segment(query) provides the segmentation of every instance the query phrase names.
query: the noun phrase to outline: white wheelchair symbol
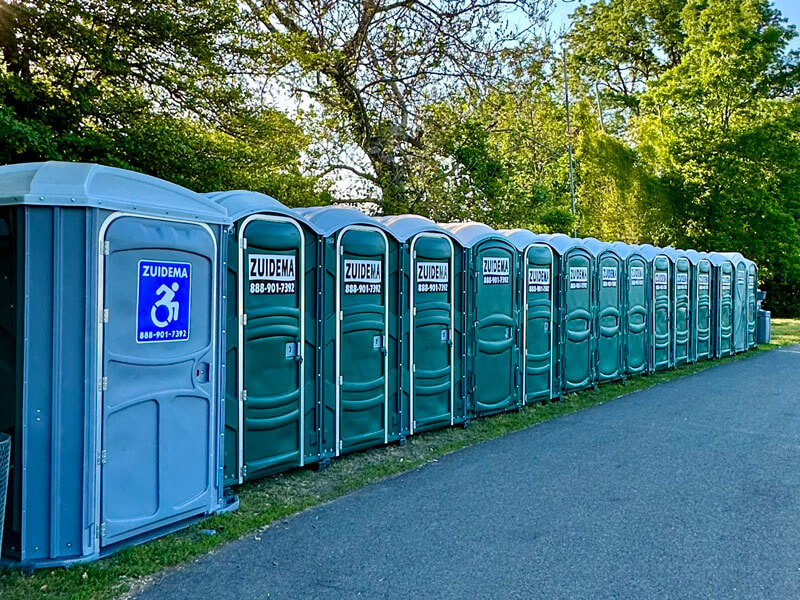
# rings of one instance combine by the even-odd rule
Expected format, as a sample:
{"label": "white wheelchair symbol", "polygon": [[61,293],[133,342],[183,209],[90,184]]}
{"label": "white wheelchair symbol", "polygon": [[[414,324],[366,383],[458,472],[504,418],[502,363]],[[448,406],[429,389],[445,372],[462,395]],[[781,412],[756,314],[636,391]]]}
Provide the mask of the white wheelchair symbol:
{"label": "white wheelchair symbol", "polygon": [[[173,282],[169,287],[164,283],[157,289],[156,294],[161,297],[154,303],[151,309],[151,320],[158,328],[163,328],[178,319],[179,311],[179,302],[174,300],[175,294],[179,288],[178,282]],[[158,308],[164,306],[167,310],[167,316],[166,320],[160,320],[157,314]]]}

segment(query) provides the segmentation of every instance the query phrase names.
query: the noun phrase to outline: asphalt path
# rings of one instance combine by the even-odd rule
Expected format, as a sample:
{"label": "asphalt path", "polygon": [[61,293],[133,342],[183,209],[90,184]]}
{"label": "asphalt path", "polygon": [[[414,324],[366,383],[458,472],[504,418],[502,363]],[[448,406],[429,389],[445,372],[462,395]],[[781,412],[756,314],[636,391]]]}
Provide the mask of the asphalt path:
{"label": "asphalt path", "polygon": [[422,468],[378,483],[327,504],[302,513],[159,577],[136,597],[142,600],[286,598],[568,598],[755,598],[800,599],[800,345],[749,357],[669,382],[448,455]]}

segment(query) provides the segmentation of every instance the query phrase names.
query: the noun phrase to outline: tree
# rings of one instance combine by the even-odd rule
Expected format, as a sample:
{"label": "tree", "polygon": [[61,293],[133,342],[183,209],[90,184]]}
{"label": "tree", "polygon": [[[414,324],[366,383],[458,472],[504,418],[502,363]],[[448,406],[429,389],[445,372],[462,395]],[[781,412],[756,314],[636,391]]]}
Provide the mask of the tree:
{"label": "tree", "polygon": [[380,189],[383,213],[401,212],[410,209],[408,185],[413,162],[423,148],[424,128],[420,117],[424,107],[469,89],[481,89],[510,75],[505,58],[519,55],[534,38],[534,25],[542,21],[551,0],[325,0],[321,2],[302,1],[245,0],[251,14],[260,21],[271,46],[284,52],[282,68],[278,73],[294,92],[305,94],[315,106],[319,106],[335,147],[340,150],[353,144],[361,150],[368,164],[330,161],[326,170],[346,170]]}
{"label": "tree", "polygon": [[202,191],[244,186],[266,192],[284,192],[292,202],[324,201],[326,194],[317,194],[315,180],[302,177],[299,159],[309,140],[302,130],[280,112],[256,103],[240,74],[246,72],[256,52],[235,0],[187,2],[123,0],[68,0],[15,2],[0,0],[0,162],[15,162],[46,159],[92,161],[141,170]]}

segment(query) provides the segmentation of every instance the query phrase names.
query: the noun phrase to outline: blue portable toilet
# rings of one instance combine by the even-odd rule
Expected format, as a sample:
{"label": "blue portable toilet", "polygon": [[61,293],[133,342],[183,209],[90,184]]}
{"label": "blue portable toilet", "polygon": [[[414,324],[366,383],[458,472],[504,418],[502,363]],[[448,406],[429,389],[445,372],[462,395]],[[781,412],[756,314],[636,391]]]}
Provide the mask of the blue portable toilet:
{"label": "blue portable toilet", "polygon": [[591,252],[583,246],[581,240],[561,234],[543,235],[542,240],[552,248],[557,258],[558,274],[557,303],[559,378],[562,393],[567,393],[594,386],[597,380],[595,353],[596,343],[594,328],[596,309],[594,289],[595,285],[596,260]]}
{"label": "blue portable toilet", "polygon": [[44,162],[0,167],[0,224],[8,259],[2,262],[2,290],[11,308],[6,312],[2,358],[6,381],[0,406],[0,429],[12,435],[13,443],[9,504],[3,551],[4,558],[27,569],[91,560],[176,529],[202,517],[236,505],[236,498],[223,496],[222,449],[224,338],[221,327],[224,311],[225,243],[220,243],[230,222],[224,210],[211,200],[176,185],[138,173],[91,164]]}
{"label": "blue portable toilet", "polygon": [[402,244],[384,224],[355,209],[339,206],[322,206],[294,210],[314,227],[322,239],[319,256],[320,280],[319,342],[322,347],[321,420],[321,455],[323,460],[343,454],[404,439],[408,432],[408,405],[402,391],[402,334],[408,306],[400,281]]}
{"label": "blue portable toilet", "polygon": [[672,342],[672,323],[673,316],[671,283],[672,279],[672,259],[661,249],[647,243],[639,247],[640,253],[647,259],[650,274],[651,290],[650,306],[651,320],[651,347],[650,370],[655,371],[669,368],[673,365]]}
{"label": "blue portable toilet", "polygon": [[522,296],[523,315],[522,319],[523,391],[523,402],[528,403],[560,397],[557,368],[557,342],[555,322],[556,298],[553,284],[556,280],[556,262],[554,253],[548,244],[544,243],[542,236],[525,229],[509,229],[499,231],[515,244],[520,254],[521,266],[518,273],[518,287]]}
{"label": "blue portable toilet", "polygon": [[709,254],[709,259],[713,267],[714,275],[714,324],[713,328],[715,341],[714,348],[715,357],[719,358],[734,354],[734,300],[733,283],[736,273],[736,268],[730,257],[715,252]]}
{"label": "blue portable toilet", "polygon": [[624,290],[623,328],[624,336],[624,358],[625,372],[629,375],[641,374],[647,372],[649,363],[649,354],[650,319],[649,312],[650,297],[647,281],[648,268],[646,259],[639,251],[638,246],[626,244],[622,242],[613,242],[612,246],[623,261],[624,269],[621,279]]}
{"label": "blue portable toilet", "polygon": [[463,377],[465,368],[464,346],[466,290],[464,284],[464,250],[453,234],[425,217],[409,214],[375,218],[388,228],[402,244],[400,276],[401,294],[407,306],[401,334],[402,395],[409,408],[407,428],[410,435],[466,421],[466,395]]}
{"label": "blue portable toilet", "polygon": [[319,461],[318,403],[319,375],[321,371],[321,349],[317,343],[318,302],[317,259],[322,240],[310,223],[280,202],[263,194],[247,191],[226,191],[206,195],[225,208],[234,225],[227,237],[228,256],[227,275],[226,353],[227,357],[225,436],[225,483],[229,486]]}
{"label": "blue portable toilet", "polygon": [[623,322],[624,302],[624,287],[621,281],[624,269],[624,260],[614,245],[591,238],[585,238],[582,245],[594,255],[596,264],[594,287],[595,292],[594,296],[595,316],[594,322],[596,350],[595,354],[597,379],[599,383],[625,378]]}
{"label": "blue portable toilet", "polygon": [[521,315],[517,273],[519,266],[518,251],[509,239],[485,224],[469,222],[441,224],[443,228],[451,232],[466,251],[466,279],[467,299],[465,307],[467,318],[466,369],[467,409],[469,417],[487,415],[516,409],[522,405],[521,360],[520,345]]}
{"label": "blue portable toilet", "polygon": [[713,319],[713,291],[712,286],[713,278],[712,265],[707,254],[693,250],[689,250],[684,254],[692,266],[691,299],[692,310],[691,317],[691,356],[693,361],[704,359],[709,359],[713,357],[714,341],[712,333]]}

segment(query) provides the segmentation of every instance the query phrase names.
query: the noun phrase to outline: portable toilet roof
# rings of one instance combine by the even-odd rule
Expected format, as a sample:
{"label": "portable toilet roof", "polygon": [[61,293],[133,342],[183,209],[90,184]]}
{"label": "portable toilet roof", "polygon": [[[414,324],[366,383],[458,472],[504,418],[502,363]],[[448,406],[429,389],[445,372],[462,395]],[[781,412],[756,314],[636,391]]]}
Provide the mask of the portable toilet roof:
{"label": "portable toilet roof", "polygon": [[601,241],[593,237],[583,238],[582,244],[586,249],[596,257],[606,251],[611,251],[621,258],[625,257],[610,243]]}
{"label": "portable toilet roof", "polygon": [[649,260],[651,260],[657,256],[662,255],[666,255],[671,259],[672,257],[662,248],[657,247],[650,244],[644,244],[639,247],[639,253]]}
{"label": "portable toilet roof", "polygon": [[719,266],[724,263],[727,262],[734,264],[734,260],[725,253],[713,252],[708,255],[708,258],[714,266]]}
{"label": "portable toilet roof", "polygon": [[477,222],[458,222],[456,223],[444,223],[440,226],[450,232],[456,237],[463,247],[470,248],[485,239],[493,237],[505,237],[496,230],[485,224]]}
{"label": "portable toilet roof", "polygon": [[213,192],[204,195],[225,208],[228,215],[233,221],[237,221],[253,214],[262,213],[280,214],[296,220],[306,225],[314,231],[317,231],[316,227],[309,221],[290,208],[270,196],[257,192],[242,190],[230,190],[232,191]]}
{"label": "portable toilet roof", "polygon": [[685,257],[694,265],[698,264],[704,260],[709,260],[709,256],[706,252],[701,252],[692,249],[685,251]]}
{"label": "portable toilet roof", "polygon": [[455,235],[450,231],[442,227],[430,219],[417,214],[406,214],[377,217],[373,218],[378,222],[390,229],[399,241],[404,242],[418,234],[423,233],[441,233],[453,239],[457,239]]}
{"label": "portable toilet roof", "polygon": [[345,227],[356,225],[374,226],[392,235],[393,239],[398,239],[393,231],[377,219],[353,208],[333,205],[326,206],[308,207],[295,209],[293,213],[299,215],[308,221],[313,228],[322,236],[328,236]]}
{"label": "portable toilet roof", "polygon": [[524,250],[530,245],[534,243],[546,243],[546,235],[536,234],[526,229],[518,228],[513,229],[502,229],[497,232],[510,240],[519,250]]}
{"label": "portable toilet roof", "polygon": [[636,245],[628,244],[620,241],[614,241],[610,245],[617,253],[621,258],[627,258],[629,255],[640,252],[639,247]]}
{"label": "portable toilet roof", "polygon": [[96,164],[49,161],[44,162],[7,165],[0,168],[0,205],[37,205],[92,208],[218,224],[230,224],[226,211],[212,200],[173,183],[141,173]]}
{"label": "portable toilet roof", "polygon": [[736,264],[741,262],[745,264],[751,263],[753,261],[748,261],[741,253],[737,252],[719,252],[720,255],[728,258],[732,263]]}
{"label": "portable toilet roof", "polygon": [[564,255],[572,248],[582,245],[582,240],[577,238],[570,237],[564,234],[559,233],[557,234],[548,234],[542,236],[542,241],[547,244],[556,252],[560,255]]}

